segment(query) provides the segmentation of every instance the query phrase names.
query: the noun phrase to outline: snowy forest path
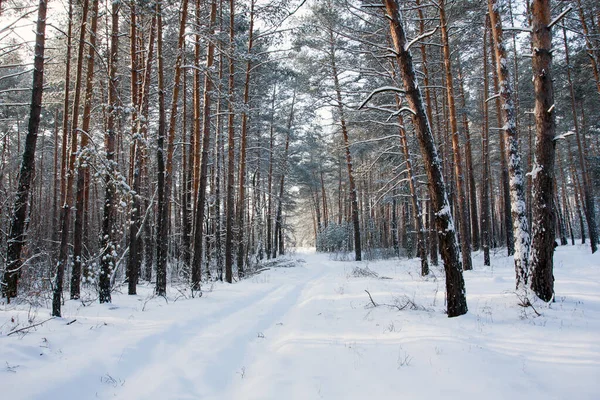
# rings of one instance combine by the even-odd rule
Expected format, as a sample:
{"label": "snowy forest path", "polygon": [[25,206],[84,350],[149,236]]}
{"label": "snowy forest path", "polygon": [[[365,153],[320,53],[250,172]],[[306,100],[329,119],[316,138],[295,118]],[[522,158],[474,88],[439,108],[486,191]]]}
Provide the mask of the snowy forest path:
{"label": "snowy forest path", "polygon": [[[116,293],[111,304],[87,304],[67,300],[64,307],[67,317],[50,321],[22,336],[0,336],[0,363],[5,363],[5,370],[0,369],[0,382],[16,389],[14,399],[170,399],[235,400],[390,399],[400,393],[411,399],[435,399],[442,392],[452,399],[485,398],[491,400],[564,399],[577,392],[577,399],[597,399],[600,345],[595,334],[600,327],[600,259],[583,248],[560,248],[555,269],[560,296],[555,303],[540,309],[542,317],[517,306],[514,294],[514,266],[512,258],[493,255],[493,268],[485,268],[481,251],[474,257],[476,270],[466,273],[470,311],[466,316],[448,319],[444,313],[443,269],[433,268],[429,277],[421,278],[419,259],[348,262],[333,261],[329,255],[312,253],[293,255],[295,268],[274,267],[231,285],[219,282],[204,287],[203,297],[176,301],[176,288],[169,287],[169,302],[152,296],[152,287],[145,284],[137,296]],[[27,324],[27,310],[13,310],[11,316]],[[411,300],[416,308],[396,309],[385,304],[401,304]],[[364,290],[368,290],[379,307],[374,307]]]}
{"label": "snowy forest path", "polygon": [[56,398],[73,399],[96,398],[149,399],[155,398],[172,399],[223,399],[223,390],[228,387],[233,379],[243,379],[245,374],[243,362],[249,347],[265,339],[264,332],[278,325],[284,316],[299,305],[303,292],[317,284],[327,275],[323,265],[312,264],[310,268],[302,264],[297,268],[281,268],[250,278],[235,285],[221,285],[212,291],[205,292],[203,300],[175,303],[156,311],[169,312],[164,321],[145,321],[133,319],[118,332],[98,338],[91,349],[72,352],[64,362],[67,371],[44,377],[48,382],[39,386],[52,388],[41,392],[33,388],[32,398]]}

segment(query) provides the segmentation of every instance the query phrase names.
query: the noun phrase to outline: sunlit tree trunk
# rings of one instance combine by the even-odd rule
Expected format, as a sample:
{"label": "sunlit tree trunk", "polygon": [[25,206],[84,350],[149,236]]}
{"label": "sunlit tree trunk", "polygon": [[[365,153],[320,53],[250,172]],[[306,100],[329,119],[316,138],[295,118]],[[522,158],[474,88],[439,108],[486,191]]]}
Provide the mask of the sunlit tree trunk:
{"label": "sunlit tree trunk", "polygon": [[554,295],[553,261],[555,234],[555,213],[553,208],[554,188],[555,131],[554,98],[552,78],[552,42],[551,29],[548,25],[551,21],[551,13],[550,0],[533,0],[532,11],[533,76],[535,99],[536,149],[533,170],[533,211],[532,234],[531,271],[531,287],[540,299],[544,301],[551,301]]}
{"label": "sunlit tree trunk", "polygon": [[429,191],[436,217],[436,224],[441,245],[441,253],[446,273],[446,295],[448,316],[453,317],[465,314],[468,310],[466,300],[463,275],[459,249],[443,177],[442,170],[429,123],[423,104],[423,100],[418,85],[410,51],[406,48],[407,40],[401,21],[398,0],[384,0],[388,17],[390,22],[390,29],[394,45],[396,60],[401,71],[407,101],[413,112],[412,119],[420,146],[429,181]]}
{"label": "sunlit tree trunk", "polygon": [[[200,286],[203,251],[204,220],[206,200],[206,190],[208,179],[208,163],[210,142],[211,114],[211,105],[212,77],[210,72],[214,63],[214,41],[210,40],[208,45],[206,66],[208,71],[205,73],[203,111],[202,142],[202,151],[200,165],[200,178],[198,187],[194,237],[194,251],[192,263],[192,289],[199,290]],[[212,0],[211,5],[209,28],[209,34],[213,34],[216,20],[217,5],[215,0]]]}
{"label": "sunlit tree trunk", "polygon": [[496,56],[496,69],[499,80],[499,93],[502,106],[502,119],[503,125],[506,156],[508,163],[508,171],[510,186],[510,201],[513,225],[512,229],[515,249],[514,258],[517,289],[522,290],[526,288],[530,248],[530,236],[526,205],[524,175],[521,168],[521,158],[519,147],[516,120],[516,112],[511,85],[508,66],[508,60],[504,42],[502,24],[499,8],[498,0],[488,0],[488,7],[491,29],[495,45],[494,49]]}
{"label": "sunlit tree trunk", "polygon": [[93,0],[92,9],[89,45],[87,59],[87,69],[83,116],[82,120],[79,167],[77,171],[76,192],[76,207],[73,237],[73,254],[71,282],[70,290],[71,299],[78,299],[80,296],[80,292],[82,268],[84,229],[87,207],[85,200],[89,195],[89,161],[88,147],[90,143],[90,136],[91,116],[94,86],[94,65],[96,52],[98,12],[99,4],[99,0]]}
{"label": "sunlit tree trunk", "polygon": [[460,232],[460,242],[462,254],[463,266],[465,270],[472,270],[471,251],[471,241],[469,229],[469,219],[467,199],[465,193],[465,183],[459,139],[458,125],[456,111],[450,50],[447,29],[447,23],[444,5],[445,0],[440,1],[440,20],[444,58],[449,115],[454,159],[454,166],[457,194],[456,198],[457,202],[458,217]]}
{"label": "sunlit tree trunk", "polygon": [[571,107],[575,134],[577,142],[579,165],[584,184],[583,187],[583,195],[585,203],[585,211],[592,253],[597,252],[598,236],[596,223],[594,199],[591,188],[591,182],[588,175],[588,168],[583,149],[577,111],[576,107],[574,86],[571,75],[571,69],[569,55],[569,50],[565,26],[563,26],[563,37],[565,52],[565,58],[567,74],[567,79],[569,86],[569,91],[571,99]]}
{"label": "sunlit tree trunk", "polygon": [[251,58],[253,43],[254,17],[254,10],[255,0],[250,0],[250,18],[248,34],[248,60],[246,64],[246,71],[243,97],[244,105],[242,112],[242,121],[240,147],[238,186],[237,225],[238,232],[237,239],[238,245],[237,262],[238,274],[240,278],[244,276],[245,259],[244,226],[244,215],[246,211],[245,202],[246,158],[247,143],[248,123],[248,113],[250,82],[252,65]]}

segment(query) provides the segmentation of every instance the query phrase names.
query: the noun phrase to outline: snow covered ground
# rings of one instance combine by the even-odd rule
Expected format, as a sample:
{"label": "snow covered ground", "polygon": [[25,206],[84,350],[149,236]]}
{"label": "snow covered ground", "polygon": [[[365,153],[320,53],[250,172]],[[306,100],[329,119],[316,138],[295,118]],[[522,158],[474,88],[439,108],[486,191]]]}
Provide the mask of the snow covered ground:
{"label": "snow covered ground", "polygon": [[[420,278],[418,260],[391,260],[375,262],[343,262],[330,260],[326,254],[298,253],[293,258],[306,260],[297,267],[272,269],[233,285],[217,283],[200,298],[186,299],[171,287],[168,305],[164,298],[151,298],[151,287],[140,287],[140,296],[114,295],[113,304],[105,305],[66,301],[63,318],[51,320],[23,334],[6,335],[14,329],[28,325],[33,314],[37,323],[49,318],[49,309],[30,310],[24,305],[0,305],[0,385],[2,398],[19,399],[287,399],[478,399],[600,399],[600,254],[591,255],[587,246],[559,247],[555,257],[556,303],[537,307],[542,316],[517,306],[512,259],[496,254],[490,267],[483,267],[482,254],[474,253],[474,271],[465,272],[469,314],[449,320],[444,313],[444,284],[441,270],[434,267],[432,277]],[[355,266],[367,267],[379,276],[356,276]],[[365,290],[369,291],[378,306],[374,308]]]}

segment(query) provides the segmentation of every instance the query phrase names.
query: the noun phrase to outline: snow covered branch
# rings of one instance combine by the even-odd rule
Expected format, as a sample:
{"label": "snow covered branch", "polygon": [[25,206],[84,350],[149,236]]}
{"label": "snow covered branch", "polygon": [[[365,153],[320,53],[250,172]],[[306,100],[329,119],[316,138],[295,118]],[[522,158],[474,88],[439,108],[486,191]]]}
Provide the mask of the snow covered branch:
{"label": "snow covered branch", "polygon": [[358,110],[362,109],[375,95],[381,93],[389,91],[392,91],[398,93],[405,93],[405,91],[399,88],[391,86],[385,86],[376,89],[370,93],[367,97],[361,104],[358,108]]}

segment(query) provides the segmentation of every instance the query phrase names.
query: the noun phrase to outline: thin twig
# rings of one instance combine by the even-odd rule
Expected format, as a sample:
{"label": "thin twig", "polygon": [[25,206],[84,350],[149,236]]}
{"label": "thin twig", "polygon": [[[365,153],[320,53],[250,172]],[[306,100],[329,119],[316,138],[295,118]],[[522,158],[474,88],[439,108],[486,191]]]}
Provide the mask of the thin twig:
{"label": "thin twig", "polygon": [[27,330],[41,325],[50,320],[54,319],[56,317],[51,317],[41,322],[25,327],[12,331],[11,332],[7,334],[7,336]]}
{"label": "thin twig", "polygon": [[379,304],[375,303],[369,291],[365,289],[365,291],[368,295],[374,307],[377,307],[378,305]]}

